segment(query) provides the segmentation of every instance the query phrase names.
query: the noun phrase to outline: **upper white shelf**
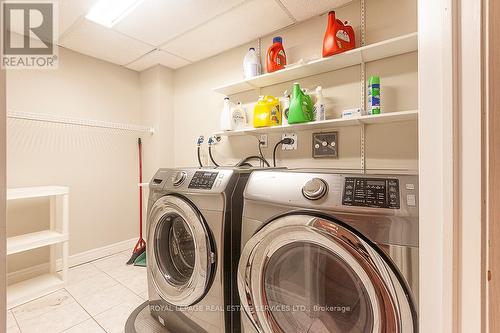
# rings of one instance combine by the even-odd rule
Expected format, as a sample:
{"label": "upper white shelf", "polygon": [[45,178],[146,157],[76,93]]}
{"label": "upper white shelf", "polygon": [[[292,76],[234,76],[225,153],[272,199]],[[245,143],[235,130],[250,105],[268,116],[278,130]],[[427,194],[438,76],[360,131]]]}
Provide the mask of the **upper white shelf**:
{"label": "upper white shelf", "polygon": [[215,132],[214,135],[219,136],[238,136],[252,134],[271,133],[275,132],[293,131],[316,130],[340,127],[355,126],[363,124],[391,123],[396,122],[409,121],[418,119],[418,110],[413,110],[411,111],[406,111],[383,113],[379,115],[369,115],[360,117],[343,119],[345,118],[332,119],[323,121],[311,122],[299,124],[288,125],[245,129],[233,131],[225,131]]}
{"label": "upper white shelf", "polygon": [[29,187],[9,189],[7,191],[7,200],[26,199],[30,198],[43,197],[68,194],[69,192],[69,188],[64,186],[40,186],[36,187]]}
{"label": "upper white shelf", "polygon": [[362,47],[341,53],[330,57],[318,59],[304,64],[289,67],[272,73],[268,73],[249,79],[214,88],[213,91],[226,95],[230,95],[254,89],[273,85],[306,77],[356,65],[363,63],[382,59],[411,52],[418,50],[418,34],[415,32]]}

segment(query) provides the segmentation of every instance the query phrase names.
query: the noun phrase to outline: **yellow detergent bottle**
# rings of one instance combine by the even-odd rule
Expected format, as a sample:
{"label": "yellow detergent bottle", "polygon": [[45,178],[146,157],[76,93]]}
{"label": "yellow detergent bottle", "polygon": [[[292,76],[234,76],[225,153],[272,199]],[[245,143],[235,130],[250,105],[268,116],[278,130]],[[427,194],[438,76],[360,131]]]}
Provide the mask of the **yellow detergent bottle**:
{"label": "yellow detergent bottle", "polygon": [[273,96],[266,95],[260,98],[254,108],[253,124],[255,128],[263,127],[276,126],[281,125],[282,119],[281,109],[279,99]]}

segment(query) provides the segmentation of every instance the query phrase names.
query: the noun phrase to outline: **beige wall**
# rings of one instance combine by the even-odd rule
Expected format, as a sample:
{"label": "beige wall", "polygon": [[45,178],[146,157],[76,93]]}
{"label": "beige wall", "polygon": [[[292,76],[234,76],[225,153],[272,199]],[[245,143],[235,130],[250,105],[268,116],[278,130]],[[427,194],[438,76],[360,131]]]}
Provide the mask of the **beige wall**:
{"label": "beige wall", "polygon": [[[242,60],[249,46],[258,46],[256,41],[175,71],[175,166],[196,166],[196,137],[202,134],[206,136],[218,130],[220,113],[224,96],[214,92],[211,88],[242,79]],[[395,169],[416,171],[418,167],[417,127],[416,122],[400,123],[367,127],[367,169]],[[386,112],[413,110],[418,109],[417,94],[417,53],[415,52],[366,64],[367,77],[377,74],[382,77],[382,109]],[[367,0],[367,44],[417,31],[416,0]],[[331,128],[339,131],[339,159],[311,160],[311,131],[298,132],[298,150],[278,153],[279,164],[291,167],[311,167],[360,168],[360,140],[361,132],[359,127]],[[303,87],[313,88],[318,85],[323,86],[327,105],[327,118],[338,118],[344,109],[358,107],[361,103],[361,85],[360,66],[353,66],[345,69],[305,78],[299,81]],[[289,64],[302,59],[307,60],[321,56],[321,45],[326,25],[326,16],[320,16],[262,38],[263,57],[274,35],[283,36]],[[250,136],[225,138],[214,150],[214,158],[223,164],[233,164],[241,158],[257,152],[257,138]],[[291,89],[292,81],[270,87],[231,96],[232,101],[243,101],[250,116],[253,110],[253,104],[260,94],[282,95],[285,89]],[[360,41],[359,34],[360,29],[359,1],[337,10],[337,17],[351,22],[357,32],[357,45]],[[280,139],[280,134],[274,134],[268,138],[272,144]],[[264,149],[264,154],[270,158],[273,144]],[[204,151],[203,160],[207,163],[208,159]]]}
{"label": "beige wall", "polygon": [[[7,183],[9,187],[45,185],[65,185],[70,187],[70,255],[136,237],[138,228],[137,179],[137,138],[139,133],[12,119],[7,120],[7,164],[8,174]],[[121,67],[61,48],[59,69],[42,71],[20,70],[7,72],[7,110],[14,111],[50,114],[88,119],[137,124],[141,123],[141,81],[138,73]],[[35,199],[8,203],[8,236],[48,228],[48,201]],[[46,248],[32,253],[9,256],[8,265],[10,271],[48,259]]]}

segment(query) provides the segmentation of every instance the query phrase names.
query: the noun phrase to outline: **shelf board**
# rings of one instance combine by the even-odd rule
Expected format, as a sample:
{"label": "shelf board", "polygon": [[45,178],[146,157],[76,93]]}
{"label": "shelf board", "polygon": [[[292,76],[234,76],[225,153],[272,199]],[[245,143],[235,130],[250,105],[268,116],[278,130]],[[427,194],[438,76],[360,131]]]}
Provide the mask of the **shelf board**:
{"label": "shelf board", "polygon": [[30,198],[45,197],[51,196],[69,194],[69,188],[64,186],[39,186],[37,187],[28,187],[8,189],[7,192],[7,200],[26,199]]}
{"label": "shelf board", "polygon": [[39,297],[43,296],[60,289],[64,288],[65,284],[63,280],[59,278],[57,274],[45,274],[31,279],[14,284],[7,287],[7,308],[10,309],[14,307],[25,303]]}
{"label": "shelf board", "polygon": [[51,230],[44,230],[46,231],[35,232],[18,236],[11,237],[7,238],[7,255],[9,255],[34,249],[46,246],[63,242],[68,240],[68,236],[64,234]]}
{"label": "shelf board", "polygon": [[260,128],[252,128],[234,131],[223,131],[215,132],[214,135],[221,136],[234,136],[249,135],[253,134],[292,131],[316,130],[340,127],[355,126],[363,124],[370,124],[387,123],[417,120],[418,118],[418,110],[413,110],[411,111],[406,111],[383,113],[379,115],[370,115],[354,118],[343,119],[343,118],[314,122],[281,126],[266,127]]}
{"label": "shelf board", "polygon": [[407,53],[418,50],[418,34],[415,32],[362,47],[341,53],[330,57],[314,60],[304,64],[289,67],[272,73],[268,73],[252,78],[217,87],[212,90],[225,95],[230,95],[254,89],[273,85],[310,76],[361,64],[363,62],[369,62]]}

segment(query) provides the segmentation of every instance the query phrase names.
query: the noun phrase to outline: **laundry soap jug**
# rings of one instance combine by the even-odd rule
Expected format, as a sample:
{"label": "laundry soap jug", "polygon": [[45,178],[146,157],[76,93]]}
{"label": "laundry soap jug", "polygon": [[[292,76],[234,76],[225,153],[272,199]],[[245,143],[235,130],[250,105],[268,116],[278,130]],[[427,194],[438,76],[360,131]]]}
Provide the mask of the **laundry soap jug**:
{"label": "laundry soap jug", "polygon": [[282,118],[282,125],[288,125],[288,118],[290,102],[290,95],[286,89],[280,101],[281,102]]}
{"label": "laundry soap jug", "polygon": [[223,109],[220,118],[220,130],[223,131],[229,131],[233,130],[232,121],[232,111],[233,103],[231,103],[228,97],[225,97],[224,102]]}
{"label": "laundry soap jug", "polygon": [[256,53],[255,48],[251,47],[247,53],[244,58],[243,64],[244,74],[244,78],[247,79],[257,76],[261,74],[261,63],[259,58]]}
{"label": "laundry soap jug", "polygon": [[237,102],[239,103],[232,109],[232,126],[231,126],[233,130],[237,130],[244,129],[247,125],[247,116],[246,111],[241,102]]}
{"label": "laundry soap jug", "polygon": [[336,16],[335,11],[330,11],[328,15],[328,23],[323,42],[323,52],[322,50],[323,57],[327,57],[356,48],[355,47],[355,35],[352,26],[348,25],[347,21],[343,22],[337,19],[336,20]]}
{"label": "laundry soap jug", "polygon": [[255,128],[281,125],[282,118],[280,105],[278,97],[270,96],[267,95],[260,98],[259,99],[254,108],[253,124]]}
{"label": "laundry soap jug", "polygon": [[298,82],[294,84],[291,97],[289,110],[288,115],[288,123],[291,124],[309,122],[314,120],[313,109],[313,105],[311,97],[303,92]]}
{"label": "laundry soap jug", "polygon": [[273,43],[268,50],[267,57],[267,72],[273,72],[285,68],[286,62],[286,56],[284,48],[282,42],[282,37],[273,37]]}

